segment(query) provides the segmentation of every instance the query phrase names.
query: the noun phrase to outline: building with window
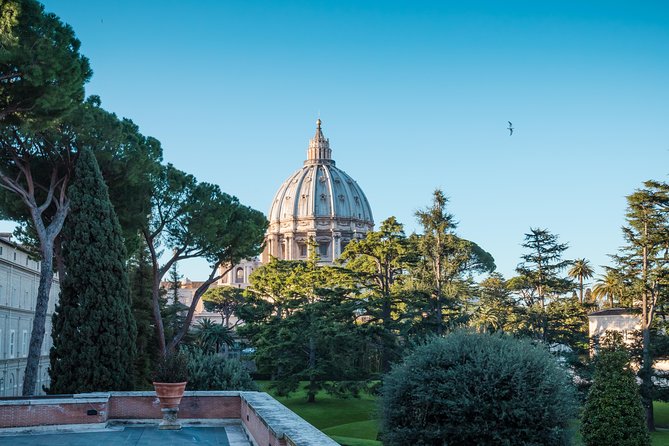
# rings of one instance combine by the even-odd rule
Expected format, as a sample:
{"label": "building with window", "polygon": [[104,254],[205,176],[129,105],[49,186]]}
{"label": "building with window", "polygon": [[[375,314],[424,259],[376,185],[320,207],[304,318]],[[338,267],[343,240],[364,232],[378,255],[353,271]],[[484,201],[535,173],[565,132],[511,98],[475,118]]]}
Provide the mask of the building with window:
{"label": "building with window", "polygon": [[[0,396],[18,396],[22,394],[23,376],[26,364],[40,274],[40,262],[31,259],[27,251],[11,241],[11,234],[1,233],[0,238]],[[59,295],[59,285],[57,279],[54,280],[48,305],[45,338],[42,347],[42,355],[39,366],[36,390],[38,394],[44,394],[42,387],[49,385],[48,367],[49,363],[49,351],[51,347],[51,318]]]}

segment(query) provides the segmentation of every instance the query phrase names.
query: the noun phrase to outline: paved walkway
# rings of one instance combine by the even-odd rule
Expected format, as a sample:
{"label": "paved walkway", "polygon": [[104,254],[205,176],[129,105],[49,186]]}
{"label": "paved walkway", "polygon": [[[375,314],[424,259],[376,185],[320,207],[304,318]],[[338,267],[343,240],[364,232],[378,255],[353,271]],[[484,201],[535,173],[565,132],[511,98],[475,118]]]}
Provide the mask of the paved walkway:
{"label": "paved walkway", "polygon": [[[125,446],[164,446],[196,444],[203,446],[240,446],[249,445],[240,426],[212,427],[185,427],[178,431],[158,430],[156,426],[142,426],[108,429],[92,432],[40,434],[9,436],[0,436],[0,445],[23,446],[85,446],[102,445]],[[230,434],[230,441],[227,439]]]}

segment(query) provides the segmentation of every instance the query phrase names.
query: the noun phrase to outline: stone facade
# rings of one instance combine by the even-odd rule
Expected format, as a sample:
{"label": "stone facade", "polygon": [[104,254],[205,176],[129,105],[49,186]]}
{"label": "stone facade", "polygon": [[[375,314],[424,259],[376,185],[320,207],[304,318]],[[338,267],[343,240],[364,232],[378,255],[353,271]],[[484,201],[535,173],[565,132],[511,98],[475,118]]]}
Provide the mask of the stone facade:
{"label": "stone facade", "polygon": [[[27,252],[18,245],[12,242],[10,235],[2,233],[0,237],[0,396],[17,396],[21,395],[35,308],[40,274],[40,263],[30,258]],[[48,373],[49,359],[48,354],[52,345],[51,336],[51,317],[58,299],[59,291],[59,282],[54,277],[47,313],[45,337],[42,347],[42,356],[39,364],[36,394],[43,394],[42,386],[48,386],[50,381]]]}

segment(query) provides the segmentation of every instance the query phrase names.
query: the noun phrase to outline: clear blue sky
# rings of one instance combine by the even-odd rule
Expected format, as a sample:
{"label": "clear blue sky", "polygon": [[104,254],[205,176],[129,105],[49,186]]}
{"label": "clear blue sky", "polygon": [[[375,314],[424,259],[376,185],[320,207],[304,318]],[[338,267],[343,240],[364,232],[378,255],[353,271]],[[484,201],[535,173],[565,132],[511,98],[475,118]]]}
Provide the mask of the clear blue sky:
{"label": "clear blue sky", "polygon": [[[459,234],[480,244],[495,257],[499,271],[509,278],[520,259],[522,236],[531,227],[547,228],[569,243],[568,258],[586,257],[595,265],[605,264],[622,242],[620,227],[624,222],[625,198],[646,179],[666,180],[669,167],[669,5],[664,1],[373,1],[119,1],[46,0],[46,8],[74,27],[95,72],[86,92],[102,96],[103,107],[136,121],[142,132],[161,140],[166,161],[239,197],[241,201],[266,213],[277,187],[302,164],[319,112],[337,164],[359,182],[369,199],[377,223],[394,214],[409,232],[418,230],[413,213],[430,202],[432,190],[440,186],[451,199],[451,210],[460,222]],[[184,265],[181,270],[193,280],[206,277],[205,264]],[[512,121],[516,130],[510,138],[506,121]]]}

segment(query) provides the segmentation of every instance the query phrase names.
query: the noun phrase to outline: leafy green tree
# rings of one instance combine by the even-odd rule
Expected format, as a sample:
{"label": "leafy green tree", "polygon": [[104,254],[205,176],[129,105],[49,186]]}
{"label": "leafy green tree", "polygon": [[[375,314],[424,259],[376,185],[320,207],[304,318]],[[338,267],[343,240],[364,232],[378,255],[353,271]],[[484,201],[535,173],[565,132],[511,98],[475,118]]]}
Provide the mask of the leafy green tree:
{"label": "leafy green tree", "polygon": [[653,407],[653,377],[651,343],[651,330],[657,311],[665,306],[667,302],[666,290],[669,283],[669,253],[667,249],[669,245],[669,184],[653,181],[647,181],[642,188],[627,197],[626,225],[622,228],[625,244],[614,258],[618,264],[618,269],[630,286],[636,305],[641,307],[642,358],[639,373],[642,382],[641,393],[646,413],[648,430],[654,431]]}
{"label": "leafy green tree", "polygon": [[418,283],[422,283],[430,296],[430,307],[428,314],[434,327],[434,332],[439,335],[443,334],[447,325],[445,317],[455,319],[463,315],[463,300],[470,294],[471,274],[491,272],[495,269],[494,258],[473,242],[458,237],[455,233],[456,223],[454,218],[446,209],[447,199],[441,190],[434,191],[432,205],[415,213],[423,230],[423,234],[414,236],[412,240],[418,253],[418,259],[412,272]]}
{"label": "leafy green tree", "polygon": [[543,341],[547,341],[548,321],[546,314],[547,302],[549,298],[557,298],[573,289],[573,284],[570,279],[561,276],[561,272],[570,265],[570,261],[562,259],[564,251],[568,248],[567,244],[558,242],[558,237],[545,229],[531,228],[529,233],[525,233],[525,239],[522,245],[527,251],[522,257],[523,261],[516,269],[519,278],[513,281],[514,286],[524,290],[522,294],[526,301],[530,314],[537,316],[529,326],[533,327],[534,335]]}
{"label": "leafy green tree", "polygon": [[554,299],[548,303],[545,310],[542,314],[545,315],[546,325],[545,341],[552,346],[563,345],[569,347],[578,354],[586,354],[589,348],[589,328],[588,313],[592,311],[594,306],[590,304],[581,304],[576,296]]}
{"label": "leafy green tree", "polygon": [[582,415],[581,430],[585,446],[598,446],[606,444],[613,444],[621,446],[650,446],[651,442],[646,424],[645,415],[634,373],[630,368],[629,361],[629,356],[623,349],[601,349],[596,360],[595,373],[593,383],[589,391]]}
{"label": "leafy green tree", "polygon": [[336,395],[355,394],[364,385],[368,375],[360,363],[365,344],[367,330],[356,323],[360,303],[352,288],[353,282],[345,270],[319,265],[312,248],[309,261],[287,261],[274,259],[268,264],[257,269],[251,277],[250,295],[246,304],[239,310],[239,315],[246,323],[238,328],[240,336],[248,338],[256,350],[254,358],[261,373],[271,373],[274,379],[272,385],[281,396],[299,389],[300,381],[306,381],[307,401],[314,402],[317,392],[323,389]]}
{"label": "leafy green tree", "polygon": [[574,412],[573,391],[568,374],[547,351],[529,342],[502,335],[479,334],[457,331],[442,338],[436,338],[418,348],[384,378],[382,393],[382,443],[389,446],[420,445],[566,445],[570,443],[568,427]]}
{"label": "leafy green tree", "polygon": [[365,290],[363,298],[366,324],[379,324],[383,332],[380,338],[382,352],[381,367],[383,372],[389,371],[392,360],[397,359],[398,352],[399,320],[404,314],[403,295],[399,286],[406,275],[412,259],[412,255],[402,225],[396,221],[394,216],[383,221],[379,230],[367,233],[365,239],[350,241],[340,258],[345,267],[358,274]]}
{"label": "leafy green tree", "polygon": [[84,83],[88,81],[92,73],[87,59],[79,53],[80,43],[71,27],[61,22],[56,15],[44,12],[44,6],[35,0],[5,0],[0,3],[0,124],[27,124],[38,130],[53,123],[76,107],[84,98]]}
{"label": "leafy green tree", "polygon": [[210,355],[196,348],[185,351],[188,359],[188,379],[187,390],[209,391],[232,390],[247,390],[254,391],[258,389],[248,372],[238,360],[227,359],[219,355]]}
{"label": "leafy green tree", "polygon": [[589,261],[584,258],[576,259],[568,271],[568,276],[575,279],[578,279],[579,283],[579,301],[582,305],[584,302],[584,279],[588,279],[593,277],[594,271],[590,265]]}
{"label": "leafy green tree", "polygon": [[[255,257],[260,252],[267,223],[265,216],[260,212],[242,205],[237,198],[221,192],[218,186],[207,183],[198,183],[194,177],[167,165],[155,179],[149,223],[141,231],[150,251],[153,269],[153,310],[160,351],[163,356],[169,351],[174,351],[187,334],[199,300],[210,285],[227,273],[232,266],[227,269],[218,268],[224,265],[233,265],[245,258]],[[211,269],[209,276],[195,292],[181,329],[168,340],[165,335],[165,327],[160,310],[160,283],[174,263],[191,258],[202,258],[209,262]],[[161,263],[159,247],[167,248],[172,253]]]}
{"label": "leafy green tree", "polygon": [[155,141],[138,134],[134,125],[125,121],[122,126],[115,116],[99,108],[99,102],[94,98],[73,111],[57,127],[34,132],[12,125],[0,125],[0,216],[20,223],[28,245],[32,245],[36,256],[41,259],[40,277],[23,390],[26,395],[34,393],[37,370],[44,334],[47,307],[53,277],[55,257],[61,282],[65,277],[60,234],[69,210],[69,198],[67,190],[78,154],[81,150],[88,149],[97,154],[104,153],[101,158],[106,160],[104,167],[118,166],[128,163],[123,181],[114,183],[110,189],[118,199],[115,208],[126,211],[127,221],[146,219],[146,209],[141,204],[150,194],[139,194],[130,201],[137,203],[137,207],[124,206],[118,202],[122,200],[123,189],[133,192],[146,190],[147,176],[135,169],[155,165],[160,157],[160,146]]}
{"label": "leafy green tree", "polygon": [[53,345],[50,356],[51,393],[79,393],[110,390],[129,390],[133,388],[137,328],[132,313],[124,247],[120,227],[108,197],[107,190],[94,156],[89,150],[83,150],[80,155],[76,168],[75,178],[69,189],[71,212],[64,229],[64,256],[67,272],[62,287],[60,299],[53,317]]}
{"label": "leafy green tree", "polygon": [[478,304],[470,321],[470,325],[476,328],[480,332],[492,332],[501,331],[509,333],[513,333],[517,330],[522,318],[522,311],[517,304],[512,295],[502,275],[498,273],[492,273],[489,277],[483,280],[478,287]]}
{"label": "leafy green tree", "polygon": [[230,319],[245,302],[244,291],[240,288],[229,286],[220,286],[211,288],[204,293],[202,297],[204,307],[206,311],[218,313],[221,315],[223,326],[227,328],[233,328],[242,321],[238,319],[232,327],[230,325]]}

